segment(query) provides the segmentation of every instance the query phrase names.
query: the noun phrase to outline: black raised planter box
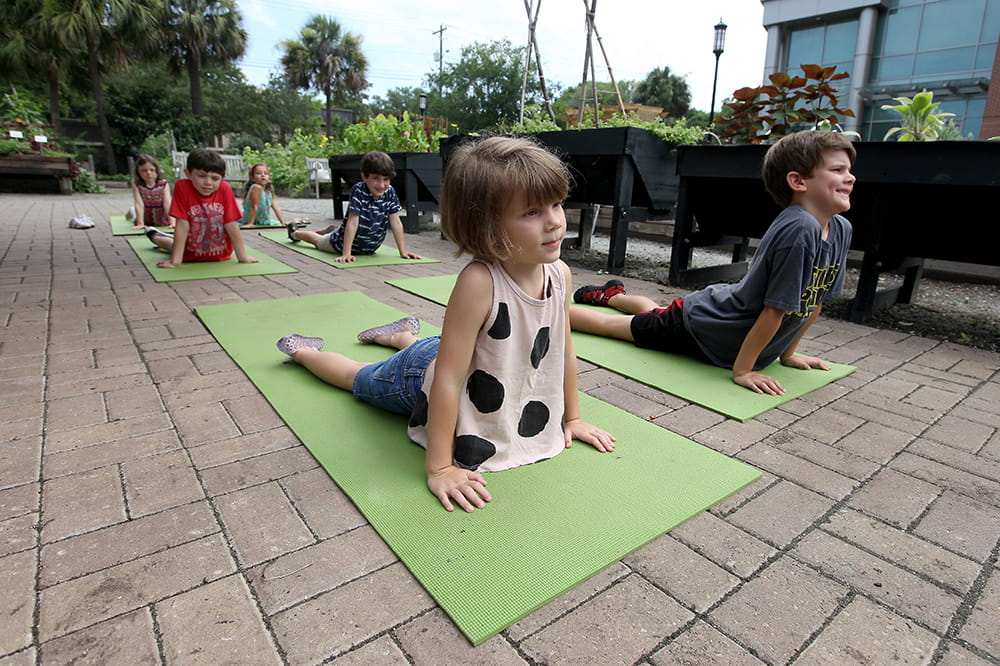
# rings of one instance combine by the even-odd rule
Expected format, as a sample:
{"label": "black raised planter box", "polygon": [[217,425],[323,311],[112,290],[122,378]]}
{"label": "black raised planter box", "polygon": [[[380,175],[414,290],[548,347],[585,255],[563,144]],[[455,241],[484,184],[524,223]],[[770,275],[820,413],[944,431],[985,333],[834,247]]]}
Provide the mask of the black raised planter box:
{"label": "black raised planter box", "polygon": [[[995,208],[1000,198],[1000,142],[957,141],[916,143],[856,142],[858,157],[853,171],[857,177],[850,211],[845,214],[854,227],[852,249],[863,252],[859,284],[851,305],[851,320],[865,322],[875,310],[895,302],[909,303],[921,277],[924,258],[1000,266],[1000,226],[996,222]],[[684,146],[678,148],[677,170],[680,180],[669,281],[676,285],[691,285],[738,277],[745,269],[744,260],[748,238],[760,238],[779,210],[764,190],[759,169],[768,146]],[[689,269],[691,252],[696,247],[732,243],[734,264],[704,269]],[[879,273],[904,269],[904,283],[898,288],[878,291]]]}
{"label": "black raised planter box", "polygon": [[[391,181],[403,208],[407,211],[404,221],[404,228],[407,233],[417,233],[419,229],[419,211],[437,210],[439,201],[442,171],[442,162],[440,153],[396,152],[389,154],[393,160],[397,176]],[[334,219],[342,219],[344,209],[342,203],[349,200],[351,186],[361,180],[360,166],[362,155],[358,154],[330,156],[329,163],[333,187]]]}
{"label": "black raised planter box", "polygon": [[[673,208],[677,194],[677,180],[675,169],[674,145],[667,143],[648,130],[632,127],[616,127],[539,133],[532,135],[567,162],[574,181],[566,203],[568,208],[583,208],[595,203],[612,207],[611,234],[607,268],[610,273],[620,274],[624,268],[629,222],[646,220],[656,216],[667,216]],[[446,163],[451,151],[469,137],[455,136],[441,141],[441,152]],[[589,232],[581,214],[581,236],[585,237]]]}
{"label": "black raised planter box", "polygon": [[1,190],[11,192],[57,192],[63,194],[73,194],[71,159],[67,157],[59,157],[31,154],[12,153],[0,157],[0,175],[3,182]]}

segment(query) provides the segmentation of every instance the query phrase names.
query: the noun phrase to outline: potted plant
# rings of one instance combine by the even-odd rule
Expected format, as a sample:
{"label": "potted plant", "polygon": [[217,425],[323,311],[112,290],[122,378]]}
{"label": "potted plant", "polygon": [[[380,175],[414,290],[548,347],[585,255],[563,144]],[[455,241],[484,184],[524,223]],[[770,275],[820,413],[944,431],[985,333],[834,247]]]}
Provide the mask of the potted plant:
{"label": "potted plant", "polygon": [[5,93],[0,101],[0,127],[3,133],[0,139],[0,173],[5,191],[57,191],[67,195],[73,193],[73,181],[79,174],[79,169],[71,155],[59,151],[53,128],[46,125],[40,108],[27,96],[12,88],[11,93]]}

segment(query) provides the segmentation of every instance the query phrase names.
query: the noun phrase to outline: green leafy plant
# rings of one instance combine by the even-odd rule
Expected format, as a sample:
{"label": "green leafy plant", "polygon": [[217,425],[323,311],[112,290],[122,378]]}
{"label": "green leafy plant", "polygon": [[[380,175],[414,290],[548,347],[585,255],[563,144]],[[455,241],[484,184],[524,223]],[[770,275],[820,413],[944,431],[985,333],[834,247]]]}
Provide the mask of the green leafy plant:
{"label": "green leafy plant", "polygon": [[79,192],[90,193],[107,193],[107,189],[97,181],[91,172],[84,168],[80,168],[78,176],[74,180],[74,190]]}
{"label": "green leafy plant", "polygon": [[887,141],[892,137],[901,142],[922,141],[935,141],[940,139],[945,132],[950,137],[954,136],[956,129],[949,129],[946,120],[955,114],[944,112],[936,112],[940,104],[933,102],[933,93],[925,90],[911,98],[903,97],[894,98],[898,105],[883,105],[881,109],[896,111],[902,115],[900,125],[887,131],[883,139]]}
{"label": "green leafy plant", "polygon": [[839,90],[833,83],[850,77],[847,72],[836,73],[836,66],[822,67],[812,64],[801,65],[804,76],[792,76],[782,71],[769,76],[770,85],[740,88],[734,92],[731,100],[724,103],[719,114],[714,120],[716,132],[721,138],[738,143],[761,143],[767,140],[774,140],[800,129],[814,129],[822,127],[836,127],[847,117],[854,117],[854,111],[839,107]]}
{"label": "green leafy plant", "polygon": [[[704,134],[704,128],[692,125],[684,118],[669,123],[662,120],[641,120],[635,112],[618,113],[606,119],[602,119],[598,126],[592,113],[587,112],[581,122],[568,131],[613,127],[634,127],[648,130],[666,142],[676,144],[693,144],[699,142]],[[501,127],[503,133],[535,133],[553,131],[560,131],[560,127],[540,112],[528,115],[524,122]]]}
{"label": "green leafy plant", "polygon": [[305,165],[305,157],[326,157],[335,152],[325,136],[311,134],[296,128],[292,137],[286,145],[265,143],[262,150],[255,150],[249,146],[244,148],[243,153],[244,162],[248,168],[255,163],[264,163],[268,165],[274,186],[277,190],[296,193],[304,192],[308,186],[308,176]]}
{"label": "green leafy plant", "polygon": [[332,154],[363,154],[373,150],[380,150],[384,152],[431,152],[437,150],[438,140],[446,135],[438,131],[432,131],[428,136],[423,121],[412,120],[408,112],[404,112],[401,117],[390,115],[380,114],[363,122],[354,124],[344,129],[342,140],[332,145]]}
{"label": "green leafy plant", "polygon": [[32,153],[30,143],[16,139],[0,138],[0,156],[15,153],[24,154],[28,154]]}

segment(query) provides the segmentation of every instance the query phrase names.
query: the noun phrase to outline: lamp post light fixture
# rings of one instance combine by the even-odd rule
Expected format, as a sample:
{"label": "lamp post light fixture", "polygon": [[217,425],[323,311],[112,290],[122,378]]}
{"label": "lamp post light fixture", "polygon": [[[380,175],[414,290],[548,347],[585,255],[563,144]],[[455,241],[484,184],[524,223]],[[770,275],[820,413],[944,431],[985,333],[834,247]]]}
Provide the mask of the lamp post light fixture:
{"label": "lamp post light fixture", "polygon": [[424,93],[420,93],[418,99],[418,108],[421,115],[424,115],[427,107],[427,95]]}
{"label": "lamp post light fixture", "polygon": [[714,37],[713,52],[715,55],[715,68],[713,82],[712,96],[710,110],[709,123],[713,122],[714,114],[714,107],[716,95],[717,78],[718,74],[719,58],[724,51],[725,41],[725,37],[727,25],[723,23],[721,17],[719,23],[714,26]]}

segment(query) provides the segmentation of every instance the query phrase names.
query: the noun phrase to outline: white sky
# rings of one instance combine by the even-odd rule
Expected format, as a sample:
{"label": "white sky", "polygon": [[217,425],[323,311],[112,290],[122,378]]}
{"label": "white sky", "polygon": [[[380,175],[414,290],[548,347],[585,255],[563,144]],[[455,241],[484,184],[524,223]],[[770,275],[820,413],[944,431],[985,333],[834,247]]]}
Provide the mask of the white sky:
{"label": "white sky", "polygon": [[[383,95],[391,88],[420,86],[424,75],[439,66],[433,58],[439,47],[438,31],[442,25],[445,65],[459,60],[463,46],[506,38],[516,45],[527,44],[528,20],[523,0],[428,0],[423,3],[399,0],[238,0],[250,40],[241,67],[252,84],[265,84],[271,71],[277,71],[281,52],[276,45],[283,40],[297,38],[299,31],[313,15],[322,14],[336,19],[344,30],[363,36],[362,48],[369,62],[370,96]],[[721,18],[728,26],[725,51],[720,58],[716,107],[738,87],[758,85],[762,80],[766,35],[762,23],[763,7],[760,0],[714,0],[710,2],[671,0],[599,0],[596,4],[595,23],[616,80],[642,80],[650,70],[667,65],[674,74],[685,75],[692,92],[692,106],[707,111],[710,104],[715,57],[712,51],[714,26]],[[541,3],[536,34],[546,79],[568,87],[581,82],[585,49],[585,0],[533,0]],[[607,68],[595,39],[597,80],[608,81]]]}

